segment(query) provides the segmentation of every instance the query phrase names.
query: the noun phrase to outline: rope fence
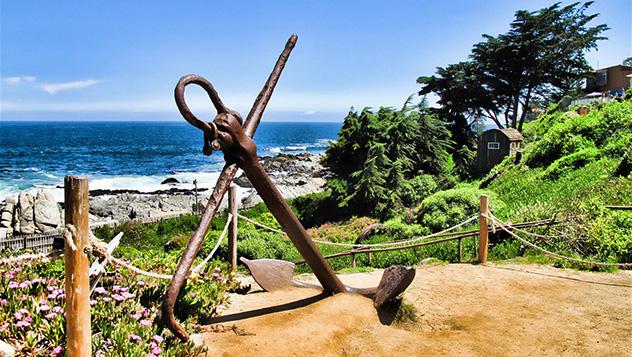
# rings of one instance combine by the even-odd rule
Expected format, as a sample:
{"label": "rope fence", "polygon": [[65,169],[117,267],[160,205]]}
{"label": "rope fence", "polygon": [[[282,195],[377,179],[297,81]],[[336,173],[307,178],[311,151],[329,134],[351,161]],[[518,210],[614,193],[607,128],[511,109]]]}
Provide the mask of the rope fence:
{"label": "rope fence", "polygon": [[619,267],[632,267],[632,263],[609,263],[593,261],[582,259],[570,257],[553,252],[549,251],[526,240],[510,230],[511,226],[505,224],[492,214],[489,212],[487,216],[494,222],[494,225],[497,225],[503,230],[509,234],[517,240],[530,247],[540,251],[545,254],[561,259],[573,262],[590,265],[596,266]]}

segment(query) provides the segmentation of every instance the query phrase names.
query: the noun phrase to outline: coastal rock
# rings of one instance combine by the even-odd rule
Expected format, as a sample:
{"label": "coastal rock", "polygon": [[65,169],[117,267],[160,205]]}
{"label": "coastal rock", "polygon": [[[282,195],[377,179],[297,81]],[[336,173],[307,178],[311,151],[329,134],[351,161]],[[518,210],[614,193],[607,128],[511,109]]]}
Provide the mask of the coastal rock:
{"label": "coastal rock", "polygon": [[59,228],[61,225],[62,221],[60,208],[53,195],[49,190],[39,190],[36,197],[33,208],[35,225],[38,232],[47,232]]}
{"label": "coastal rock", "polygon": [[246,177],[245,173],[241,173],[243,174],[233,179],[233,182],[237,185],[241,187],[250,188],[254,187],[253,186],[249,179]]}
{"label": "coastal rock", "polygon": [[181,182],[175,178],[171,177],[169,177],[161,182],[161,184],[177,184]]}
{"label": "coastal rock", "polygon": [[9,197],[5,199],[4,204],[0,210],[0,227],[9,229],[9,235],[12,231],[14,212],[15,214],[16,201],[14,197]]}
{"label": "coastal rock", "polygon": [[17,216],[19,224],[19,231],[17,228],[16,230],[23,234],[31,234],[35,233],[36,228],[34,222],[34,212],[33,208],[34,202],[34,197],[30,193],[26,192],[21,192],[18,197],[17,212],[16,216]]}

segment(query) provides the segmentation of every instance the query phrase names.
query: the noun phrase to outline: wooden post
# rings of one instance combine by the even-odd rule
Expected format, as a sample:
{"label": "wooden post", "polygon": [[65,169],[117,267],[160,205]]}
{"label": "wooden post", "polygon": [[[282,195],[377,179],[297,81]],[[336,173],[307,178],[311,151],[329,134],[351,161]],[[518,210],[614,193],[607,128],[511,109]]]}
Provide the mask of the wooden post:
{"label": "wooden post", "polygon": [[229,260],[231,267],[233,271],[237,269],[237,245],[238,223],[238,202],[237,187],[234,183],[229,188],[228,195],[228,199],[229,211],[232,215],[231,222],[229,225],[228,238],[228,244]]}
{"label": "wooden post", "polygon": [[88,219],[89,207],[89,199],[88,179],[84,177],[66,176],[64,181],[65,197],[65,222],[74,226],[77,234],[72,238],[76,249],[72,250],[69,244],[65,244],[64,254],[65,258],[65,283],[66,305],[66,355],[71,356],[86,357],[91,356],[91,326],[90,303],[89,261],[84,249],[89,246],[89,223]]}
{"label": "wooden post", "polygon": [[197,180],[195,179],[193,180],[194,188],[195,204],[193,212],[194,215],[197,215],[198,213],[199,208],[198,203],[198,193]]}
{"label": "wooden post", "polygon": [[458,242],[458,249],[459,263],[461,263],[463,259],[462,248],[462,239],[459,239]]}
{"label": "wooden post", "polygon": [[479,263],[486,263],[488,256],[488,222],[487,218],[488,208],[488,196],[482,195],[480,198],[479,228],[480,241],[479,244]]}

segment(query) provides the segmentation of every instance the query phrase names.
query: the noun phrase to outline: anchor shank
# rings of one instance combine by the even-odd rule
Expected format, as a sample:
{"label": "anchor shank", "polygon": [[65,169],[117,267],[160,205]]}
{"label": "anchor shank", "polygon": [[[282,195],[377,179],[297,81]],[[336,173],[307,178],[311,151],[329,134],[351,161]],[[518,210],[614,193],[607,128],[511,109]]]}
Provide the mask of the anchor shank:
{"label": "anchor shank", "polygon": [[325,292],[333,294],[346,291],[346,287],[339,279],[329,265],[313,242],[309,235],[274,184],[259,161],[255,157],[254,160],[247,160],[240,166],[272,214],[273,214],[306,262],[310,267],[321,284]]}

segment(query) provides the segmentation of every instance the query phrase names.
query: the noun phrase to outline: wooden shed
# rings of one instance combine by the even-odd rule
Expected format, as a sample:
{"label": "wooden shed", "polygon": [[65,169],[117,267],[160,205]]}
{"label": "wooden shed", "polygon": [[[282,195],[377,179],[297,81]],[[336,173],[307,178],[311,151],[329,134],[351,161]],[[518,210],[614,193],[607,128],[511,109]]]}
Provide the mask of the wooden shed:
{"label": "wooden shed", "polygon": [[484,174],[490,171],[493,167],[501,162],[506,156],[515,155],[520,151],[523,138],[522,134],[517,130],[513,128],[507,128],[503,129],[493,129],[485,131],[478,139],[477,160],[477,168],[478,174]]}

